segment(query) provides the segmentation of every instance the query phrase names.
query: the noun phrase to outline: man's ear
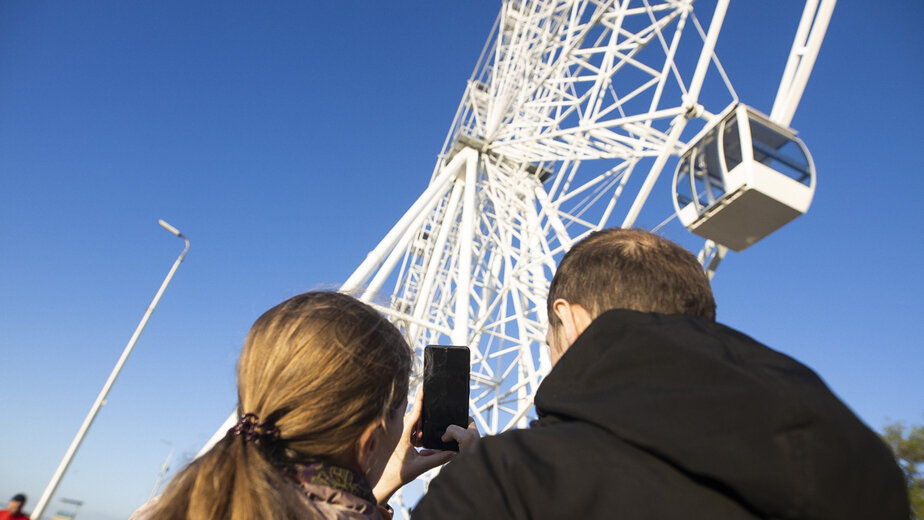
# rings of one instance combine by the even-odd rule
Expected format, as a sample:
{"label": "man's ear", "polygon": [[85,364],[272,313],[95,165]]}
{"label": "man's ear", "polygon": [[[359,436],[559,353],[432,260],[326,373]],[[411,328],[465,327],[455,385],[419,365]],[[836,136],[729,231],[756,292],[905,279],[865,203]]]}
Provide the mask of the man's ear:
{"label": "man's ear", "polygon": [[357,461],[363,474],[367,474],[372,469],[373,459],[373,455],[377,447],[377,443],[381,442],[379,430],[384,428],[380,422],[372,422],[363,432],[358,441],[357,452]]}
{"label": "man's ear", "polygon": [[560,298],[554,301],[552,306],[553,310],[560,319],[563,335],[569,348],[589,325],[593,321],[590,313],[579,304],[569,302]]}

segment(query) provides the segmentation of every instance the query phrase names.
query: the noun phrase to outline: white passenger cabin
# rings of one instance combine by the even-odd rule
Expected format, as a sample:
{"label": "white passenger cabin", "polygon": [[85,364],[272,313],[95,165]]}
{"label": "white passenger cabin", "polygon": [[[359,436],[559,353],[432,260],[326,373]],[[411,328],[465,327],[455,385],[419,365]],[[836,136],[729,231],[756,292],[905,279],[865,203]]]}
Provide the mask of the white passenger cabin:
{"label": "white passenger cabin", "polygon": [[717,116],[683,149],[673,182],[674,205],[681,222],[693,233],[740,252],[805,212],[811,204],[815,187],[815,168],[811,157],[803,142],[790,129],[771,122],[768,117],[745,105],[735,103]]}

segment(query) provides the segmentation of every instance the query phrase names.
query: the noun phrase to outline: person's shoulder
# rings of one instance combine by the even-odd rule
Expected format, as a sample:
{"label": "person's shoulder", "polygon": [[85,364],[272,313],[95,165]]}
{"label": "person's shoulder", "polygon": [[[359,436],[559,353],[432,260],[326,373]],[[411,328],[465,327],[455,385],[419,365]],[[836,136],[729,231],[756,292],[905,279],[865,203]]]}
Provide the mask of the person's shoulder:
{"label": "person's shoulder", "polygon": [[484,438],[472,450],[461,454],[450,462],[431,483],[427,493],[420,502],[413,518],[431,519],[504,518],[514,519],[583,517],[588,518],[612,518],[611,502],[599,500],[604,494],[626,496],[626,489],[639,490],[635,475],[649,471],[648,455],[625,443],[599,427],[578,421],[563,421],[528,429],[508,431],[498,435]]}
{"label": "person's shoulder", "polygon": [[591,427],[582,423],[558,423],[546,426],[537,426],[526,429],[513,429],[495,435],[485,436],[476,443],[472,450],[462,454],[454,459],[451,465],[469,465],[489,462],[496,463],[500,461],[523,461],[523,452],[527,452],[533,457],[555,447],[560,444],[570,444],[576,436],[583,436]]}
{"label": "person's shoulder", "polygon": [[473,446],[451,460],[430,483],[426,493],[412,511],[412,519],[435,519],[448,520],[476,518],[524,518],[511,510],[511,506],[519,507],[518,501],[510,498],[521,494],[515,489],[523,480],[517,477],[522,473],[522,462],[528,458],[524,449],[523,437],[526,431],[516,430],[482,438]]}
{"label": "person's shoulder", "polygon": [[509,488],[513,489],[528,488],[535,484],[534,480],[551,470],[572,472],[574,466],[580,467],[585,464],[592,463],[600,446],[607,446],[619,441],[601,429],[582,422],[562,422],[549,425],[523,429],[510,430],[496,435],[484,437],[471,449],[459,455],[443,468],[431,486],[453,488],[466,485],[474,479],[491,489]]}
{"label": "person's shoulder", "polygon": [[305,482],[298,484],[292,483],[291,487],[302,507],[298,518],[311,519],[317,518],[367,520],[382,519],[382,514],[375,504],[365,499],[347,492],[324,485]]}

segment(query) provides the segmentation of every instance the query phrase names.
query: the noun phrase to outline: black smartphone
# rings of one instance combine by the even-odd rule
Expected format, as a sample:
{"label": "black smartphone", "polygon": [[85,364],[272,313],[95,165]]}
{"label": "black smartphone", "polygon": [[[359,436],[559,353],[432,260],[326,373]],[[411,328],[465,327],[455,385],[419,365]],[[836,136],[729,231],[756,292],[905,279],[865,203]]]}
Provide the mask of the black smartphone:
{"label": "black smartphone", "polygon": [[421,413],[422,444],[424,448],[443,450],[460,451],[456,441],[444,442],[440,439],[449,425],[454,424],[466,428],[468,424],[469,392],[470,384],[470,355],[469,348],[464,346],[450,346],[428,345],[424,352],[423,401]]}

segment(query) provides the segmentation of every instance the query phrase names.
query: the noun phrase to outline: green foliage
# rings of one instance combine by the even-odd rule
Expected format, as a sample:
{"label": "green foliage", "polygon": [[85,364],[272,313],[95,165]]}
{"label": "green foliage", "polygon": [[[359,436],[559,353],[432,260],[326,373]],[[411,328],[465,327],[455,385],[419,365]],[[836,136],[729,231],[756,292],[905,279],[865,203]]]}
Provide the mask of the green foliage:
{"label": "green foliage", "polygon": [[905,475],[912,512],[912,519],[917,520],[924,520],[924,472],[924,431],[924,426],[914,426],[907,429],[907,436],[905,424],[894,423],[886,426],[883,430],[882,438],[890,447]]}

